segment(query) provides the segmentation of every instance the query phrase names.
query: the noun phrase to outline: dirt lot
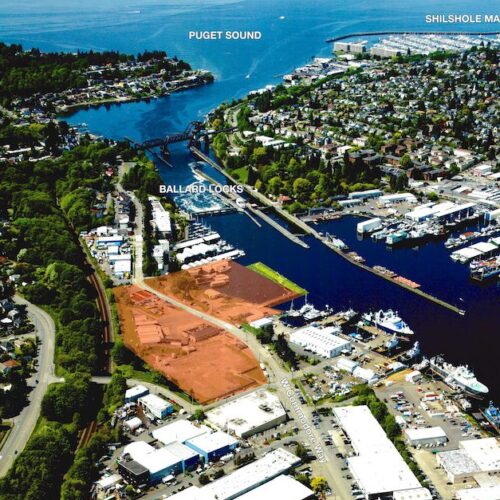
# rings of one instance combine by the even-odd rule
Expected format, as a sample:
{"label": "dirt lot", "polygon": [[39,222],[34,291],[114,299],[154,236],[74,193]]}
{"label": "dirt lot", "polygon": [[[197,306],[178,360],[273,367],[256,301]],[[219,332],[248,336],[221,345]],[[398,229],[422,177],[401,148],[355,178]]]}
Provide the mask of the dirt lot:
{"label": "dirt lot", "polygon": [[279,312],[272,308],[279,304],[289,301],[299,295],[251,270],[232,261],[221,261],[200,266],[186,271],[181,271],[157,278],[150,278],[145,281],[149,286],[190,306],[236,325],[247,323]]}
{"label": "dirt lot", "polygon": [[135,286],[115,288],[115,295],[125,344],[152,367],[163,374],[184,391],[202,404],[208,403],[263,384],[266,380],[258,362],[246,345],[229,333],[184,311],[169,304],[150,293]]}

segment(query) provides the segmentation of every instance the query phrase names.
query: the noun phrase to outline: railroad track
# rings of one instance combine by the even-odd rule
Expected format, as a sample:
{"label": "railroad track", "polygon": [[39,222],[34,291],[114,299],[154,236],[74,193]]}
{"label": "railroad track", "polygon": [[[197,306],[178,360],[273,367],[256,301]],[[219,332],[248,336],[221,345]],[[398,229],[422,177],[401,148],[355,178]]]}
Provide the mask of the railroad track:
{"label": "railroad track", "polygon": [[103,353],[104,357],[103,369],[109,373],[111,373],[112,368],[111,351],[111,344],[113,340],[111,329],[111,321],[109,309],[106,296],[100,281],[97,277],[94,270],[89,276],[89,280],[97,292],[97,302],[100,318],[103,324],[102,335],[102,342],[104,349]]}
{"label": "railroad track", "polygon": [[90,440],[92,436],[93,436],[97,429],[97,422],[96,420],[92,420],[82,431],[80,437],[77,448],[77,450],[85,446]]}

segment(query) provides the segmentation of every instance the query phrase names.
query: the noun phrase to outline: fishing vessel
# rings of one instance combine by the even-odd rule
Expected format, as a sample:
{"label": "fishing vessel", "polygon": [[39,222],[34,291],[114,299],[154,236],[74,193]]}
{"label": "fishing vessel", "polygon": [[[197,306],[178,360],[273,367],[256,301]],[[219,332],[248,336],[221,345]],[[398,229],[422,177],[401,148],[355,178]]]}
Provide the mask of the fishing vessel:
{"label": "fishing vessel", "polygon": [[405,352],[404,358],[407,360],[411,360],[417,358],[421,353],[421,351],[419,341],[416,341],[410,350],[408,350],[406,354]]}
{"label": "fishing vessel", "polygon": [[390,246],[393,246],[398,244],[401,243],[409,238],[408,232],[404,231],[397,231],[386,236],[386,244]]}
{"label": "fishing vessel", "polygon": [[471,369],[466,365],[455,366],[447,362],[440,356],[437,356],[430,359],[430,367],[443,378],[445,382],[453,388],[464,391],[467,394],[476,398],[483,398],[489,391],[488,387],[478,381]]}
{"label": "fishing vessel", "polygon": [[470,278],[475,281],[483,282],[484,281],[491,280],[500,276],[500,257],[485,260],[475,261],[470,264]]}
{"label": "fishing vessel", "polygon": [[397,334],[395,333],[385,344],[385,346],[388,351],[395,349],[399,344],[399,339],[397,338]]}
{"label": "fishing vessel", "polygon": [[489,406],[482,412],[485,417],[488,421],[494,428],[498,432],[500,432],[500,411],[498,407],[494,405],[492,401],[490,401]]}
{"label": "fishing vessel", "polygon": [[363,315],[362,319],[369,324],[371,324],[384,331],[391,334],[406,335],[413,335],[413,330],[399,317],[397,312],[390,310],[385,311],[379,310],[378,312],[372,313],[367,313]]}

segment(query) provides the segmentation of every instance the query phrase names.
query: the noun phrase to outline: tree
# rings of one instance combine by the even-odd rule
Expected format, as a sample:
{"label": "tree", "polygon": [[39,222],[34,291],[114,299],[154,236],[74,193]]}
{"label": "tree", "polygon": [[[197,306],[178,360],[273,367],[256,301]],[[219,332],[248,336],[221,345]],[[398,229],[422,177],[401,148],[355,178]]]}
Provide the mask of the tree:
{"label": "tree", "polygon": [[313,477],[311,480],[311,487],[315,493],[321,493],[325,492],[328,487],[328,483],[326,479],[323,477],[319,476],[317,477]]}
{"label": "tree", "polygon": [[197,408],[199,409],[196,409],[193,415],[193,419],[199,422],[205,420],[206,416],[204,412],[201,408]]}
{"label": "tree", "polygon": [[304,178],[299,177],[295,180],[293,184],[293,188],[294,194],[298,201],[303,203],[308,201],[310,195],[312,191],[312,185],[310,181]]}
{"label": "tree", "polygon": [[305,463],[309,461],[309,456],[308,452],[306,448],[302,443],[298,443],[295,449],[295,454],[298,457]]}
{"label": "tree", "polygon": [[413,163],[409,155],[407,154],[406,154],[401,157],[400,162],[401,167],[405,169],[410,168],[413,164]]}
{"label": "tree", "polygon": [[200,485],[202,485],[202,486],[207,484],[211,481],[210,480],[206,473],[201,473],[198,478]]}

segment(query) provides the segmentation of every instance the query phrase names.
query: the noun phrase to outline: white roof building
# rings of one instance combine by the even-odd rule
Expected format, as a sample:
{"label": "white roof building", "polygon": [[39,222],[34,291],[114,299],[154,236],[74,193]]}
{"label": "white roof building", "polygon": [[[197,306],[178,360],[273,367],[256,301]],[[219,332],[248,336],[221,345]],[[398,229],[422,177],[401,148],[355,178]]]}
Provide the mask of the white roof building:
{"label": "white roof building", "polygon": [[500,472],[500,448],[497,439],[493,437],[487,438],[461,441],[459,445],[474,461],[478,465],[480,472]]}
{"label": "white roof building", "polygon": [[411,193],[396,193],[382,196],[378,199],[377,203],[381,206],[388,206],[394,203],[399,203],[403,202],[412,203],[416,203],[417,201],[416,197]]}
{"label": "white roof building", "polygon": [[338,355],[343,351],[351,351],[351,342],[334,334],[340,333],[340,328],[331,326],[326,328],[320,328],[308,325],[297,330],[290,335],[290,341],[295,344],[326,358],[331,358]]}
{"label": "white roof building", "polygon": [[[300,463],[300,459],[293,454],[281,448],[279,448],[268,453],[258,460],[235,471],[229,475],[223,477],[203,487],[194,486],[170,497],[173,500],[231,500],[244,494],[252,490],[289,470]],[[281,496],[278,498],[287,498]]]}
{"label": "white roof building", "polygon": [[142,422],[140,418],[136,417],[134,417],[124,422],[124,425],[132,432],[136,430],[142,426]]}
{"label": "white roof building", "polygon": [[409,441],[413,446],[429,444],[435,444],[447,442],[448,440],[447,436],[444,430],[441,427],[437,426],[436,427],[424,428],[407,428],[405,431],[407,437]]}
{"label": "white roof building", "polygon": [[265,389],[261,389],[228,402],[206,412],[207,419],[213,424],[225,431],[231,432],[240,437],[245,438],[253,434],[272,428],[285,421],[287,417],[284,409],[278,397]]}
{"label": "white roof building", "polygon": [[378,375],[371,369],[358,366],[353,370],[352,374],[353,376],[358,378],[370,384],[376,383],[379,379]]}
{"label": "white roof building", "polygon": [[165,416],[173,411],[173,408],[172,404],[165,400],[154,394],[148,394],[138,399],[138,404],[139,404],[156,418],[160,419],[165,417]]}
{"label": "white roof building", "polygon": [[163,207],[161,203],[157,198],[151,196],[147,199],[149,199],[152,209],[152,224],[158,231],[164,235],[171,233],[171,224],[170,213]]}
{"label": "white roof building", "polygon": [[341,370],[347,371],[348,372],[352,374],[355,369],[359,366],[359,363],[355,361],[345,357],[342,357],[337,360],[336,366]]}
{"label": "white roof building", "polygon": [[496,485],[496,486],[465,489],[458,490],[456,493],[457,498],[460,500],[496,500],[500,499],[500,485]]}
{"label": "white roof building", "polygon": [[387,437],[384,431],[372,414],[367,406],[352,406],[346,407],[334,408],[334,412],[340,424],[348,436],[357,455],[352,457],[348,458],[348,465],[360,488],[367,498],[375,495],[392,494],[399,491],[420,489],[421,485],[392,443]]}
{"label": "white roof building", "polygon": [[143,441],[137,441],[125,446],[123,455],[129,454],[133,460],[137,462],[149,470],[150,474],[154,476],[164,471],[167,471],[181,463],[192,459],[198,456],[196,452],[190,448],[178,442],[171,443],[164,447],[157,449]]}
{"label": "white roof building", "polygon": [[105,477],[101,478],[100,480],[96,481],[97,490],[100,492],[105,492],[122,481],[122,477],[118,474],[112,474],[112,475]]}
{"label": "white roof building", "polygon": [[479,472],[479,468],[475,461],[471,458],[465,450],[460,449],[458,450],[452,450],[439,453],[436,456],[437,463],[444,469],[447,474],[449,481],[454,482],[469,477],[478,472]]}
{"label": "white roof building", "polygon": [[250,326],[254,328],[265,328],[272,325],[273,323],[273,318],[272,316],[270,317],[266,317],[250,322]]}
{"label": "white roof building", "polygon": [[314,492],[298,481],[291,477],[286,475],[281,475],[262,485],[239,497],[240,500],[254,500],[277,499],[282,498],[288,500],[304,500],[313,497]]}
{"label": "white roof building", "polygon": [[211,432],[209,428],[205,426],[198,427],[188,420],[177,420],[172,423],[166,425],[153,431],[153,437],[165,445],[174,442],[178,442],[183,443],[198,436]]}
{"label": "white roof building", "polygon": [[393,500],[431,500],[433,499],[432,495],[428,489],[424,488],[414,488],[416,489],[396,491],[393,495]]}
{"label": "white roof building", "polygon": [[456,205],[452,202],[447,201],[437,204],[432,203],[423,205],[417,207],[413,210],[405,214],[405,217],[414,221],[422,221],[432,217],[436,214],[445,210],[448,210]]}
{"label": "white roof building", "polygon": [[221,431],[210,433],[205,433],[191,439],[186,442],[187,445],[208,455],[218,450],[229,447],[233,447],[238,444],[238,440],[232,436]]}

